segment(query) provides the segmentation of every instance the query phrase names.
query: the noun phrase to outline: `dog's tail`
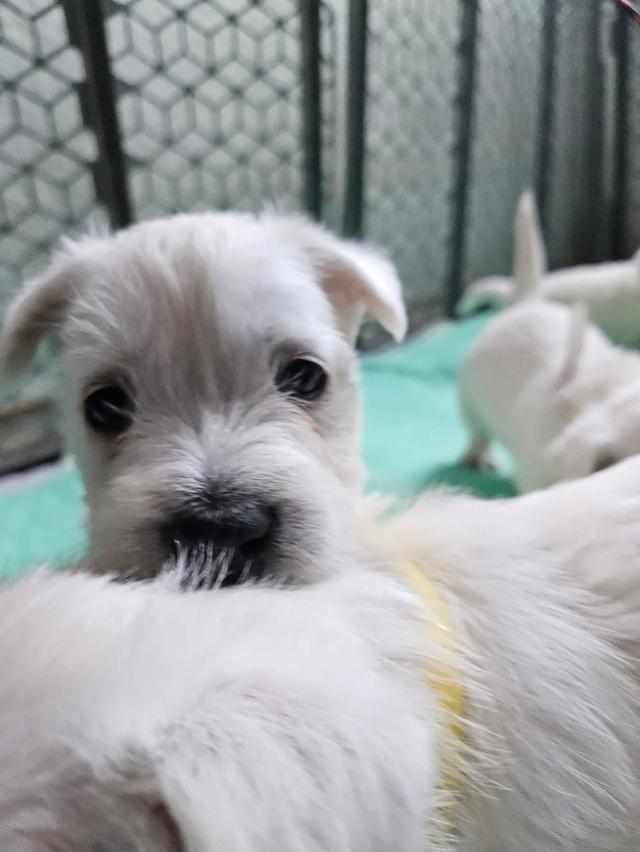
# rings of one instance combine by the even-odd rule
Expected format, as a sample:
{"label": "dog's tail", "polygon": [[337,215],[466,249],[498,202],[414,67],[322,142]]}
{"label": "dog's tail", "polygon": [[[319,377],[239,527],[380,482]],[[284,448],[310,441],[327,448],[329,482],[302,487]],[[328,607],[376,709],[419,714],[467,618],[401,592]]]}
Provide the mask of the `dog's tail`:
{"label": "dog's tail", "polygon": [[515,219],[514,238],[513,291],[513,301],[518,302],[540,296],[541,283],[546,269],[546,253],[534,196],[530,190],[525,190],[521,196],[518,205]]}
{"label": "dog's tail", "polygon": [[457,307],[457,316],[466,317],[486,308],[499,308],[539,295],[541,280],[546,270],[546,253],[538,217],[535,199],[531,190],[525,190],[519,200],[514,223],[514,252],[513,277],[501,276],[491,276],[480,279],[468,286]]}

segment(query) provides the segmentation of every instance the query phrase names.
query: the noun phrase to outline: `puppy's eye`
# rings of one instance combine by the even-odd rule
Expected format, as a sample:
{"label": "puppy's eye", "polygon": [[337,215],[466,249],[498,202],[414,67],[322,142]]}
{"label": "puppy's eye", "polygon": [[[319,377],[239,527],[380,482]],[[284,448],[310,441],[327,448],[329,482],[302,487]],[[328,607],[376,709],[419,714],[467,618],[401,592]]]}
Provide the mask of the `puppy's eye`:
{"label": "puppy's eye", "polygon": [[276,378],[277,387],[283,393],[305,402],[310,402],[319,398],[327,386],[328,376],[323,367],[315,361],[304,358],[296,358],[287,364],[281,369]]}
{"label": "puppy's eye", "polygon": [[135,406],[131,397],[122,387],[114,385],[97,388],[84,399],[84,411],[87,422],[94,431],[106,435],[116,435],[124,431],[131,425]]}

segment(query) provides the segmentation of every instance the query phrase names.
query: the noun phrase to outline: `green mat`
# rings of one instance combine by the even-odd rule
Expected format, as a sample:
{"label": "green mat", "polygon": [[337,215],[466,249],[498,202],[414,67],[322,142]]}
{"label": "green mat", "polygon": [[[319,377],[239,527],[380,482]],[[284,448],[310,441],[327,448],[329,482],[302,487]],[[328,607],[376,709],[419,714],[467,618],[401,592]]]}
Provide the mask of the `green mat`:
{"label": "green mat", "polygon": [[[365,400],[364,452],[369,474],[369,490],[406,497],[442,483],[464,488],[485,497],[508,496],[515,492],[507,474],[469,471],[454,464],[465,447],[465,432],[458,413],[456,386],[456,376],[459,365],[472,339],[487,322],[487,316],[434,329],[400,347],[362,358],[362,383]],[[16,576],[39,564],[60,566],[82,557],[84,541],[83,527],[85,514],[81,485],[74,469],[58,469],[33,481],[0,494],[0,578]]]}

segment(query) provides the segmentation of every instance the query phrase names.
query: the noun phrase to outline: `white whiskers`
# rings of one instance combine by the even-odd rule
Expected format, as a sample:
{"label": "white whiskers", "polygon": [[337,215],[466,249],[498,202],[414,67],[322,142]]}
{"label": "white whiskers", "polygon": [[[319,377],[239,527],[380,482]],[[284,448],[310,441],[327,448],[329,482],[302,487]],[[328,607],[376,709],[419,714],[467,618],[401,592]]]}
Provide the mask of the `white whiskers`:
{"label": "white whiskers", "polygon": [[[165,565],[160,576],[164,582],[168,582],[169,586],[184,591],[220,589],[224,584],[237,553],[236,548],[216,548],[214,541],[202,542],[187,547],[177,540],[174,543],[174,555]],[[249,577],[253,560],[247,560],[242,569],[238,582],[242,583]]]}

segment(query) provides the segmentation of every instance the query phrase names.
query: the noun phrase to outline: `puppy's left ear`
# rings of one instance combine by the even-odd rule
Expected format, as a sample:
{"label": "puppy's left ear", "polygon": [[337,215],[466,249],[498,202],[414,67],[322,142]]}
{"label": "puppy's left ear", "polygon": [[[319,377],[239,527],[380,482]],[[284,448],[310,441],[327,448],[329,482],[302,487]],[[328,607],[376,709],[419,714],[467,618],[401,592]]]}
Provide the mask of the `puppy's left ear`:
{"label": "puppy's left ear", "polygon": [[401,284],[393,264],[377,250],[363,244],[338,238],[320,226],[301,218],[274,218],[273,223],[281,236],[293,242],[302,249],[319,276],[320,282],[332,305],[341,331],[350,342],[354,343],[360,326],[367,314],[376,320],[398,341],[405,336],[407,328],[407,317],[402,294]]}
{"label": "puppy's left ear", "polygon": [[0,334],[0,379],[7,380],[14,379],[28,367],[41,340],[58,326],[64,317],[72,294],[71,276],[66,263],[55,262],[49,271],[27,283],[9,305]]}

